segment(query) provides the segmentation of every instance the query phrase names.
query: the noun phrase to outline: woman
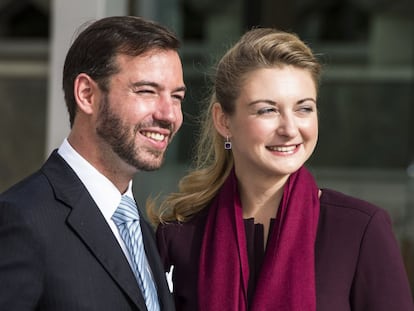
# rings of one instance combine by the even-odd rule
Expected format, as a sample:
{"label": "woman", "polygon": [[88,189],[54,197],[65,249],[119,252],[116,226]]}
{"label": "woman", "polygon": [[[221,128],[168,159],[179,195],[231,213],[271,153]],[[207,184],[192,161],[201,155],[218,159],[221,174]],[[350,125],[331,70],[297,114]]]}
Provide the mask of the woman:
{"label": "woman", "polygon": [[173,291],[177,310],[289,310],[324,311],[359,310],[368,311],[413,310],[413,303],[399,248],[393,234],[390,219],[386,212],[364,201],[327,189],[318,189],[314,179],[304,165],[314,151],[318,135],[317,90],[321,67],[311,50],[295,35],[271,29],[259,28],[247,32],[221,59],[216,69],[210,103],[205,116],[194,169],[180,181],[179,192],[170,194],[158,209],[151,209],[160,224],[157,230],[158,245],[167,272],[173,267]]}

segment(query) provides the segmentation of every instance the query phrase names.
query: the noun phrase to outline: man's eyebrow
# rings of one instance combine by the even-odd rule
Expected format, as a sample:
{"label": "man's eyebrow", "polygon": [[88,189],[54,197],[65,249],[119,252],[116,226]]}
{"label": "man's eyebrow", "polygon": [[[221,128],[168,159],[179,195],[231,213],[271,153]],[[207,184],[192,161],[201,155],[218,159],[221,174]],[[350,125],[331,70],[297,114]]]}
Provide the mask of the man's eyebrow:
{"label": "man's eyebrow", "polygon": [[174,88],[174,92],[186,92],[187,89],[186,86],[181,86],[183,87],[179,87],[175,89]]}
{"label": "man's eyebrow", "polygon": [[135,87],[144,86],[151,86],[157,88],[161,87],[160,86],[159,84],[151,81],[141,80],[136,82],[131,83],[131,86]]}

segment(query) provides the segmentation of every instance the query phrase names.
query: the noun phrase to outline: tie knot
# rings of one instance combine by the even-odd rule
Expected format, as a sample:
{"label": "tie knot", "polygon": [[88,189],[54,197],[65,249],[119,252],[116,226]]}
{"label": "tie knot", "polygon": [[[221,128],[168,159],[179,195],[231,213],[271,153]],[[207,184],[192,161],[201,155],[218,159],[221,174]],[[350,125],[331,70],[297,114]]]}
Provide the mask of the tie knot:
{"label": "tie knot", "polygon": [[118,207],[114,213],[112,217],[112,220],[118,225],[127,222],[131,222],[137,220],[139,220],[139,216],[135,200],[125,195],[123,195],[121,199],[121,201]]}

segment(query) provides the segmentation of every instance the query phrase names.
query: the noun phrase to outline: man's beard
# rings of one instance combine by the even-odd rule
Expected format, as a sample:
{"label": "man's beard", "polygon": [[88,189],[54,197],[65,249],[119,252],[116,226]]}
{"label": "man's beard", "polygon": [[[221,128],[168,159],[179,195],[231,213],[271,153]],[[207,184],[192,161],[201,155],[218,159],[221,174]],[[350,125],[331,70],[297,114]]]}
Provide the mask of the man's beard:
{"label": "man's beard", "polygon": [[121,119],[110,110],[108,96],[105,95],[101,103],[98,119],[97,133],[112,149],[121,159],[138,170],[147,171],[151,171],[159,169],[164,160],[164,152],[135,145],[135,137],[142,125],[135,125],[132,134],[129,127],[123,123]]}

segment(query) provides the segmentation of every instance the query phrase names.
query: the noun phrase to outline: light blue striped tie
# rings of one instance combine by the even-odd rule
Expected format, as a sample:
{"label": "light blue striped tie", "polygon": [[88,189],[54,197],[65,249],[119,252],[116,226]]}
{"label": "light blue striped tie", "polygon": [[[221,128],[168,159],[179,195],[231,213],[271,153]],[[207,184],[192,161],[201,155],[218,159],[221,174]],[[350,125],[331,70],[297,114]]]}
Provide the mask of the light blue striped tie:
{"label": "light blue striped tie", "polygon": [[121,200],[121,202],[117,209],[113,214],[112,219],[117,226],[118,230],[128,249],[132,260],[134,273],[145,300],[148,311],[156,311],[160,310],[158,301],[156,288],[150,272],[148,263],[143,244],[138,211],[134,200],[128,196],[124,195]]}

